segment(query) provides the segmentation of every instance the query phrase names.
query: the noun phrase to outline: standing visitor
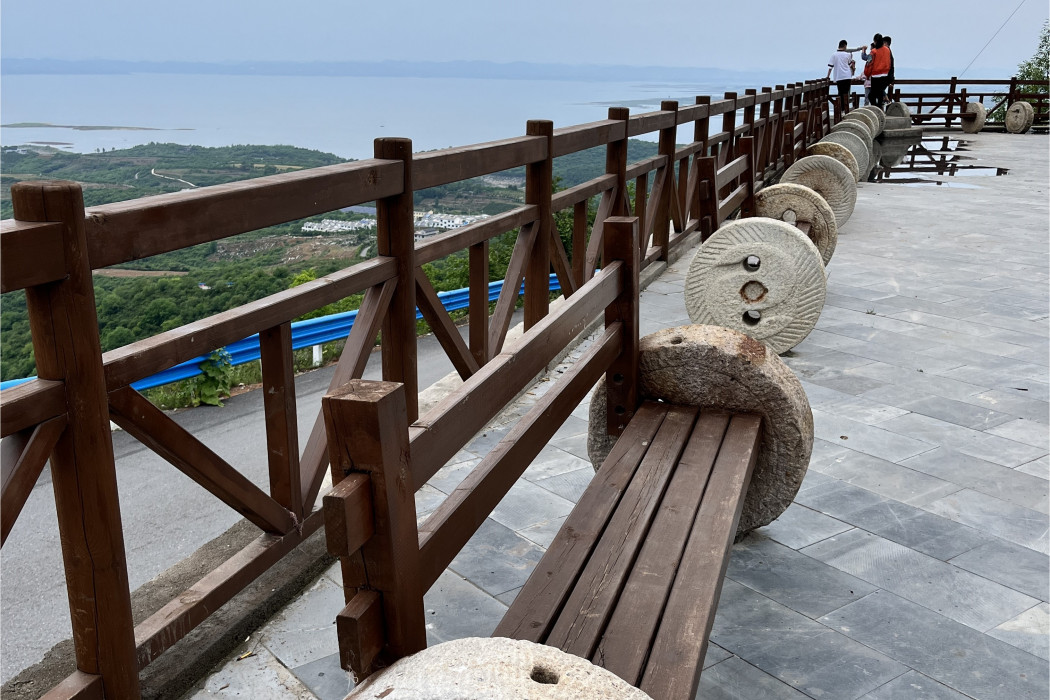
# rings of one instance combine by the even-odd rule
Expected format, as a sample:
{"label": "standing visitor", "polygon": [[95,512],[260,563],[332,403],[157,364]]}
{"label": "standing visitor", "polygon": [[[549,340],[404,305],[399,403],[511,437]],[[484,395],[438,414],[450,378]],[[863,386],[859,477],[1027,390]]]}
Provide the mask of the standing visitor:
{"label": "standing visitor", "polygon": [[894,68],[894,59],[891,47],[891,36],[884,36],[883,40],[885,48],[890,52],[890,67],[888,77],[888,84],[886,92],[886,101],[889,102],[893,101],[893,93],[895,81]]}
{"label": "standing visitor", "polygon": [[889,48],[884,45],[884,37],[877,32],[873,37],[874,45],[872,52],[872,60],[865,66],[865,75],[871,78],[870,100],[872,105],[883,108],[885,101],[885,92],[889,82],[889,74],[891,66],[891,54]]}
{"label": "standing visitor", "polygon": [[839,107],[842,115],[849,112],[849,99],[852,77],[856,67],[852,57],[852,52],[864,50],[861,48],[847,49],[847,41],[843,39],[838,43],[838,49],[829,59],[826,79],[830,79],[836,84]]}
{"label": "standing visitor", "polygon": [[[861,58],[865,65],[863,87],[864,85],[864,105],[867,106],[871,105],[870,98],[871,81],[870,74],[868,76],[867,65],[872,60],[873,56],[864,49],[861,49]],[[870,48],[874,49],[874,43],[872,43]]]}

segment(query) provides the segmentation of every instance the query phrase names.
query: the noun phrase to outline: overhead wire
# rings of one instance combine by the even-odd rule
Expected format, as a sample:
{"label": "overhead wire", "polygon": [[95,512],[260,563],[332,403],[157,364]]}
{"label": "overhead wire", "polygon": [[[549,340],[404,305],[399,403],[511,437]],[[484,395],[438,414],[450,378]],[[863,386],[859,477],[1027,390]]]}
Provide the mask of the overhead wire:
{"label": "overhead wire", "polygon": [[962,72],[960,72],[958,77],[962,77],[999,33],[1012,18],[1026,1],[1027,0],[1022,0],[996,31],[984,46],[970,62]]}

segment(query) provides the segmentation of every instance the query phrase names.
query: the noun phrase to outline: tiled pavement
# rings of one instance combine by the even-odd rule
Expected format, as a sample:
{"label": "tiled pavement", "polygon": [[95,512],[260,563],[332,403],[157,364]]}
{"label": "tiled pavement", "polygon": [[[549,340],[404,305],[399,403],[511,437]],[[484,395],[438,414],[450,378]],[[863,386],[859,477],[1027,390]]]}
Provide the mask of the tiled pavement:
{"label": "tiled pavement", "polygon": [[[1047,136],[983,134],[967,137],[965,154],[986,165],[1011,168],[1005,177],[952,178],[956,186],[861,184],[855,214],[845,226],[829,270],[828,301],[816,330],[784,358],[804,383],[815,416],[816,438],[810,470],[794,503],[780,518],[734,546],[698,697],[899,700],[978,698],[1047,698],[1050,619],[1048,545],[1048,160]],[[582,404],[425,598],[430,643],[490,633],[593,474],[585,452],[587,406]],[[188,697],[341,698],[349,688],[348,676],[338,669],[333,617],[341,606],[338,569],[332,568]],[[431,511],[551,382],[543,380],[445,467],[416,495],[420,517]],[[642,334],[687,322],[681,292],[689,255],[665,271],[643,294]]]}

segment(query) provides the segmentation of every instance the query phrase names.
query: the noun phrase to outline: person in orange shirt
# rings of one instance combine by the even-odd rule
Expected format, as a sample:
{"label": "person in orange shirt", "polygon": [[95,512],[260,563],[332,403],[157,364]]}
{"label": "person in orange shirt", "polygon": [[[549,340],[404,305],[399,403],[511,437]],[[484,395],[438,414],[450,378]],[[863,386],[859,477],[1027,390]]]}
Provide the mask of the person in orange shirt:
{"label": "person in orange shirt", "polygon": [[885,92],[890,80],[891,60],[891,53],[889,47],[884,44],[884,37],[877,32],[873,38],[874,47],[871,52],[872,60],[866,64],[864,74],[871,79],[870,102],[875,106],[883,108],[885,101]]}

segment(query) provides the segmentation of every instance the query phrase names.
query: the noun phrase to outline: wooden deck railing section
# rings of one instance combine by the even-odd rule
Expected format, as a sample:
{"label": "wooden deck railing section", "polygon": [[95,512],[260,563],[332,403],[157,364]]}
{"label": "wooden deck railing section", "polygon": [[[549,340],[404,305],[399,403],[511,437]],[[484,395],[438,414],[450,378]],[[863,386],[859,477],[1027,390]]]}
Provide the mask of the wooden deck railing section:
{"label": "wooden deck railing section", "polygon": [[[6,541],[45,464],[51,462],[78,671],[48,694],[49,698],[135,698],[140,696],[138,672],[320,527],[323,511],[314,508],[329,462],[321,406],[305,445],[299,445],[290,330],[292,319],[353,294],[364,293],[361,308],[330,383],[333,389],[360,375],[381,332],[383,379],[404,384],[404,407],[413,431],[396,439],[412,441],[414,486],[422,484],[513,395],[506,392],[536,374],[620,293],[619,264],[603,264],[607,221],[632,214],[641,222],[637,245],[640,267],[665,259],[697,231],[716,226],[732,213],[733,193],[711,210],[711,163],[738,177],[739,158],[753,159],[754,188],[782,169],[828,129],[828,82],[815,81],[701,98],[689,106],[665,101],[657,112],[631,116],[622,108],[611,108],[607,120],[556,129],[550,121],[530,121],[522,137],[413,155],[408,139],[377,139],[376,158],[86,209],[74,183],[21,183],[12,188],[15,217],[0,228],[0,291],[26,290],[39,378],[2,394],[2,541]],[[374,200],[378,204],[378,257],[314,281],[103,354],[101,350],[90,271]],[[260,528],[258,538],[136,627],[133,623],[109,419]],[[260,333],[269,486],[262,489],[130,387],[132,382],[255,333]],[[523,166],[527,169],[524,206],[416,244],[413,238],[413,191]],[[432,415],[418,417],[415,310],[418,306],[460,375],[507,376],[506,391],[486,395],[483,408],[453,395]],[[469,335],[464,342],[420,266],[462,250],[469,251],[470,286]],[[606,147],[606,172],[570,189],[552,194],[552,159],[593,147]],[[518,233],[501,295],[490,315],[487,297],[489,239],[517,228]],[[503,349],[523,281],[525,329],[536,329],[508,356]],[[627,163],[627,138],[656,132],[659,155],[636,163]],[[566,250],[553,223],[554,212],[573,210],[573,240]],[[550,317],[548,279],[553,268],[569,301]],[[678,126],[694,124],[693,142],[676,147]],[[600,195],[596,219],[588,232],[587,201]],[[621,341],[609,336],[593,352],[616,352]],[[584,372],[576,381],[584,394],[594,380]],[[424,586],[437,576],[430,569],[421,575]],[[588,293],[574,302],[575,293],[589,282]],[[429,537],[443,537],[455,529],[445,527]],[[341,481],[344,471],[333,467],[333,481]]]}

